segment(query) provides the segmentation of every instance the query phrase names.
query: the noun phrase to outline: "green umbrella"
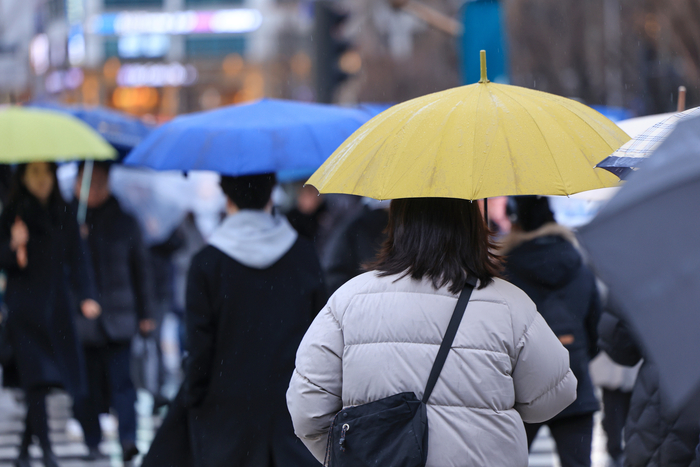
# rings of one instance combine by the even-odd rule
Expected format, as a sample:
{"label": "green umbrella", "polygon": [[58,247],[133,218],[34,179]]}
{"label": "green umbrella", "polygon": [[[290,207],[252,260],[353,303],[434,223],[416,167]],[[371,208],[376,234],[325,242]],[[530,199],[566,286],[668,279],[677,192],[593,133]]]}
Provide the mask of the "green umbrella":
{"label": "green umbrella", "polygon": [[116,159],[117,152],[103,137],[86,124],[74,117],[60,112],[12,106],[0,112],[0,164],[12,164],[36,162],[52,162],[82,160],[88,160],[81,189],[78,217],[79,224],[85,223],[86,205],[92,173],[92,161]]}
{"label": "green umbrella", "polygon": [[116,158],[116,150],[95,131],[87,125],[74,117],[58,112],[13,106],[0,111],[0,164],[11,164],[35,162],[50,162],[80,160],[109,160]]}

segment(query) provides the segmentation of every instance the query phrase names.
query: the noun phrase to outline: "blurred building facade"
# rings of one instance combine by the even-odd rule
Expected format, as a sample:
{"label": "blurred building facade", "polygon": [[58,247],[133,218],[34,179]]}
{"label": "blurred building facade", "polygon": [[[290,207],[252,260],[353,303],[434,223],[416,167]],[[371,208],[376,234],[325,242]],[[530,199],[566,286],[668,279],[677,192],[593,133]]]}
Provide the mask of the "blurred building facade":
{"label": "blurred building facade", "polygon": [[[166,120],[175,115],[268,96],[312,101],[318,98],[314,74],[314,0],[0,0],[0,102],[37,98],[115,107],[132,113]],[[509,54],[509,82],[583,100],[588,104],[623,106],[641,114],[673,110],[678,85],[688,87],[688,106],[700,104],[700,11],[697,0],[501,0]],[[461,84],[460,62],[466,60],[459,39],[433,27],[404,9],[396,8],[397,0],[323,0],[349,15],[338,31],[355,52],[346,59],[353,76],[343,81],[333,93],[332,101],[344,103],[371,102],[396,102]],[[411,0],[459,21],[472,2],[461,0]]]}

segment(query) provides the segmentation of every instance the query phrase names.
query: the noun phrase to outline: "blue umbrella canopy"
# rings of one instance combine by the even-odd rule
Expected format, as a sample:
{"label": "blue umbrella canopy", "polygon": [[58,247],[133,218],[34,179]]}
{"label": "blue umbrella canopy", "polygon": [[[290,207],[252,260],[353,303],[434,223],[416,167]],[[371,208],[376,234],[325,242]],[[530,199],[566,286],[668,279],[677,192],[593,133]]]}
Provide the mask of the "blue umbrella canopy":
{"label": "blue umbrella canopy", "polygon": [[107,108],[99,107],[64,106],[56,103],[36,102],[30,106],[67,113],[81,120],[93,128],[119,152],[119,159],[123,159],[133,148],[143,141],[153,128],[136,118]]}
{"label": "blue umbrella canopy", "polygon": [[233,176],[285,171],[316,170],[338,146],[371,117],[369,113],[362,110],[329,105],[270,99],[252,102],[178,117],[152,132],[123,162],[127,165],[148,167],[158,170],[177,170],[186,171],[205,170]]}

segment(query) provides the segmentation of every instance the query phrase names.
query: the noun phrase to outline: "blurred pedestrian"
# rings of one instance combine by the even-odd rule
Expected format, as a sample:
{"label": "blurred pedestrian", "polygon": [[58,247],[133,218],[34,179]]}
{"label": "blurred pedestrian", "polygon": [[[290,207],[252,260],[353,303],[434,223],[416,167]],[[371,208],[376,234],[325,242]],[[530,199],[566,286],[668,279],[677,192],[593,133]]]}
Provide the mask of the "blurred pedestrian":
{"label": "blurred pedestrian", "polygon": [[8,203],[0,218],[0,265],[8,274],[6,301],[9,311],[7,325],[14,361],[19,373],[19,383],[25,394],[27,409],[24,432],[16,467],[30,467],[29,447],[35,435],[42,449],[44,465],[53,467],[58,465],[49,441],[45,398],[51,387],[62,387],[74,398],[82,397],[87,388],[82,352],[75,330],[74,315],[78,309],[85,318],[95,320],[102,310],[96,301],[89,255],[80,237],[75,214],[61,197],[58,188],[55,164],[45,163],[20,164],[16,169]]}
{"label": "blurred pedestrian", "polygon": [[[388,237],[372,270],[349,281],[337,290],[305,335],[297,353],[296,368],[286,396],[296,433],[321,463],[325,457],[330,423],[343,407],[364,404],[410,390],[420,397],[456,302],[470,276],[478,280],[442,372],[426,407],[429,425],[427,467],[465,466],[524,467],[528,465],[527,440],[522,421],[536,423],[550,419],[575,400],[576,379],[569,368],[569,356],[524,292],[497,277],[500,264],[491,252],[493,246],[477,203],[458,199],[393,199],[389,215]],[[351,446],[353,430],[348,430],[347,443]]]}
{"label": "blurred pedestrian", "polygon": [[[654,363],[645,358],[639,371],[631,397],[629,411],[624,430],[625,443],[624,450],[624,467],[674,467],[699,466],[696,451],[700,434],[700,429],[695,411],[681,409],[673,412],[660,392],[659,373]],[[642,360],[643,355],[636,341],[630,332],[626,323],[612,312],[616,308],[609,308],[603,315],[599,324],[600,346],[614,361],[622,365],[635,366]]]}
{"label": "blurred pedestrian", "polygon": [[299,188],[297,193],[295,205],[286,214],[287,218],[290,223],[300,235],[312,241],[319,256],[323,256],[330,232],[332,217],[324,195],[320,195],[314,186],[306,185]]}
{"label": "blurred pedestrian", "polygon": [[[325,300],[322,273],[312,242],[300,237],[284,217],[272,214],[271,192],[275,184],[275,174],[221,178],[221,186],[227,197],[227,217],[209,239],[209,245],[194,257],[188,276],[186,322],[189,353],[186,361],[182,397],[187,413],[192,452],[196,465],[219,467],[311,466],[317,464],[294,434],[290,418],[285,406],[285,391],[294,368],[294,354],[304,333]],[[157,464],[158,453],[150,451],[148,456]]]}
{"label": "blurred pedestrian", "polygon": [[[601,350],[597,356],[592,360],[589,366],[592,381],[596,387],[600,387],[602,391],[603,413],[602,426],[606,435],[606,448],[611,460],[610,467],[624,467],[623,430],[628,415],[632,392],[638,373],[641,361],[634,367],[624,366],[614,362],[606,352]],[[607,289],[599,283],[604,311],[611,306],[610,299]]]}
{"label": "blurred pedestrian", "polygon": [[548,426],[556,443],[562,467],[587,467],[591,465],[591,452],[593,429],[593,415],[599,408],[588,369],[590,361],[597,353],[597,326],[601,311],[600,299],[594,275],[583,263],[581,255],[574,245],[575,238],[569,230],[556,223],[546,197],[525,196],[512,198],[513,227],[510,234],[503,241],[500,253],[506,257],[505,278],[527,293],[552,330],[569,352],[570,364],[577,380],[577,400],[547,423],[525,425],[530,446],[543,424]]}
{"label": "blurred pedestrian", "polygon": [[176,231],[181,240],[182,246],[173,255],[174,277],[174,306],[173,311],[178,320],[178,337],[180,345],[180,354],[183,355],[186,350],[186,340],[184,322],[184,318],[186,306],[186,296],[187,276],[191,262],[195,254],[199,252],[206,244],[206,242],[197,225],[194,213],[189,212],[184,219]]}
{"label": "blurred pedestrian", "polygon": [[175,267],[173,261],[174,255],[183,245],[183,239],[175,229],[167,239],[157,244],[149,246],[148,252],[150,275],[152,279],[152,296],[153,300],[152,315],[155,325],[154,331],[147,336],[137,336],[133,348],[137,363],[135,372],[138,376],[137,385],[148,391],[153,397],[153,414],[169,403],[169,399],[162,393],[167,371],[164,364],[162,342],[162,328],[165,317],[169,313],[174,312],[175,302]]}
{"label": "blurred pedestrian", "polygon": [[329,293],[332,293],[347,281],[364,272],[363,265],[374,260],[386,238],[386,230],[389,217],[388,211],[390,203],[367,199],[362,210],[339,228],[336,234],[329,240],[327,250],[323,261]]}
{"label": "blurred pedestrian", "polygon": [[[132,338],[139,332],[146,335],[155,330],[155,323],[151,316],[150,281],[146,252],[136,220],[122,210],[117,200],[112,196],[109,186],[110,163],[99,162],[94,165],[87,204],[87,213],[83,233],[86,237],[90,251],[95,278],[98,300],[102,307],[102,313],[97,319],[89,320],[79,316],[77,320],[78,332],[84,347],[89,388],[88,396],[76,400],[76,415],[82,425],[86,444],[89,450],[88,460],[101,457],[98,446],[102,436],[99,420],[99,413],[108,411],[110,407],[116,411],[119,421],[118,428],[124,462],[129,461],[139,452],[136,446],[136,391],[131,378],[130,359]],[[76,198],[79,197],[83,176],[83,165],[81,164],[75,186]]]}

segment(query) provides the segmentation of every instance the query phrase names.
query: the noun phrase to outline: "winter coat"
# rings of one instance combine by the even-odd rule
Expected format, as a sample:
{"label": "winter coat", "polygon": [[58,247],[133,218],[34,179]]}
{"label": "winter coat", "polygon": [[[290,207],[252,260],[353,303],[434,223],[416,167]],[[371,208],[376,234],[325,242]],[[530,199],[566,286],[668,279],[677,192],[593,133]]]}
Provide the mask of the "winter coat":
{"label": "winter coat", "polygon": [[[542,422],[556,415],[575,399],[576,380],[569,368],[567,352],[538,313],[533,303],[521,290],[502,280],[497,279],[485,288],[474,290],[447,360],[428,403],[429,445],[427,467],[475,466],[524,467],[528,465],[528,447],[523,422]],[[287,401],[296,433],[320,462],[324,459],[329,428],[336,413],[345,407],[368,403],[409,390],[421,398],[440,344],[453,312],[458,297],[445,288],[435,290],[430,281],[398,276],[380,277],[376,272],[368,272],[349,281],[334,294],[308,330],[297,352],[296,368],[287,393]]]}
{"label": "winter coat", "polygon": [[[7,323],[9,338],[13,351],[14,363],[19,374],[19,385],[24,389],[39,387],[62,387],[75,397],[83,394],[87,387],[82,351],[75,330],[75,317],[79,312],[80,301],[90,298],[95,299],[94,284],[87,249],[79,234],[75,213],[61,200],[53,199],[47,208],[23,189],[19,201],[8,206],[0,217],[0,267],[6,271],[8,276],[5,300],[9,310]],[[22,270],[17,266],[16,253],[10,250],[11,228],[18,215],[26,224],[30,233],[27,246],[28,266]]]}
{"label": "winter coat", "polygon": [[570,365],[578,381],[576,401],[559,414],[558,418],[595,412],[600,409],[589,372],[589,362],[597,353],[597,326],[601,311],[600,299],[593,273],[583,264],[581,256],[573,244],[575,240],[570,231],[552,222],[533,232],[514,232],[504,240],[502,254],[506,256],[505,278],[521,289],[534,301],[539,311],[557,336],[573,336],[573,342],[564,344],[570,355]]}
{"label": "winter coat", "polygon": [[[625,441],[625,467],[688,467],[693,462],[700,432],[697,418],[692,411],[681,410],[680,414],[674,414],[667,408],[664,400],[659,393],[659,376],[658,371],[653,363],[646,358],[640,369],[631,397],[629,412],[624,431]],[[601,349],[607,352],[613,360],[622,365],[635,366],[642,357],[637,345],[623,322],[612,314],[606,311],[601,319],[599,327]]]}
{"label": "winter coat", "polygon": [[190,354],[186,361],[183,398],[188,414],[193,456],[197,466],[266,467],[274,457],[274,465],[313,465],[314,460],[294,434],[285,404],[285,392],[294,367],[295,352],[307,328],[326,300],[321,269],[312,243],[298,235],[283,217],[274,217],[261,211],[246,211],[228,217],[209,239],[210,244],[193,258],[188,278],[187,305],[185,318]]}
{"label": "winter coat", "polygon": [[151,283],[147,253],[142,242],[140,229],[135,219],[123,211],[115,198],[110,197],[102,206],[87,211],[86,224],[89,230],[87,241],[91,256],[99,302],[103,312],[97,320],[89,320],[82,316],[78,316],[77,323],[79,334],[84,344],[91,346],[101,346],[110,343],[127,343],[138,333],[138,321],[152,317],[151,302]]}
{"label": "winter coat", "polygon": [[324,269],[326,273],[326,282],[330,294],[350,279],[364,272],[363,265],[374,260],[386,236],[384,232],[388,223],[388,210],[380,208],[374,209],[364,205],[364,209],[347,224],[340,228],[339,232],[329,241],[326,258],[324,258]]}

